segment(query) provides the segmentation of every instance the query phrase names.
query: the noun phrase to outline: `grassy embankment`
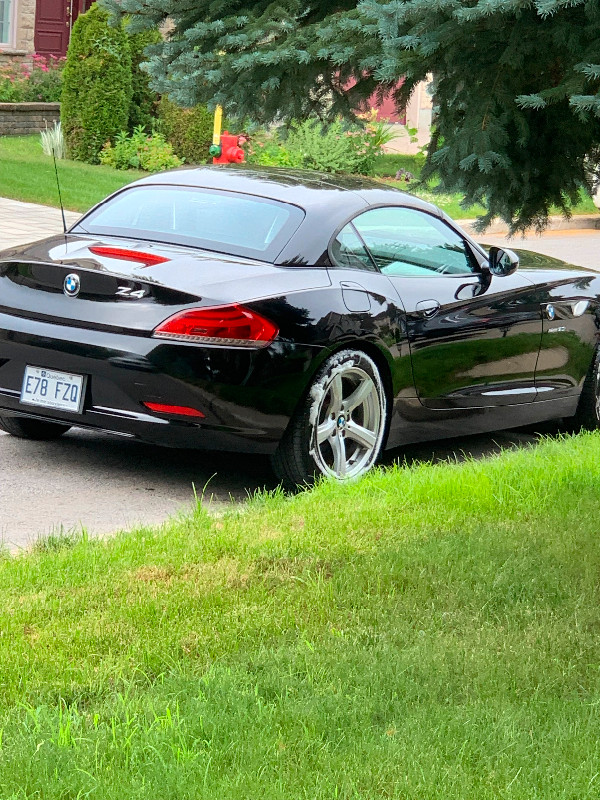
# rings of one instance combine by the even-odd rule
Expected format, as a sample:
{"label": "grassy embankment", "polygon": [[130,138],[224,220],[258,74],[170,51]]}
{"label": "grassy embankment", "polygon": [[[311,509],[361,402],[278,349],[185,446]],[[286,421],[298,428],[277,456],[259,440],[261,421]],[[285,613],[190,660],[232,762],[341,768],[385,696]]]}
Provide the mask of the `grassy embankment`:
{"label": "grassy embankment", "polygon": [[[477,205],[466,209],[461,206],[461,194],[439,194],[433,191],[433,183],[430,191],[403,182],[391,181],[392,185],[414,193],[426,200],[440,207],[454,219],[472,219],[485,213],[485,209],[481,206]],[[415,180],[419,178],[423,161],[423,156],[416,155],[386,154],[378,157],[376,164],[376,171],[378,176],[390,179],[394,177],[399,170],[405,170],[415,175]],[[573,215],[584,214],[594,214],[598,213],[590,196],[582,192],[580,201],[572,210]],[[559,213],[557,210],[552,213]]]}
{"label": "grassy embankment", "polygon": [[0,561],[0,797],[6,799],[181,800],[263,798],[449,800],[582,800],[600,795],[600,688],[598,491],[600,484],[600,436],[582,435],[472,463],[418,466],[376,473],[354,486],[323,485],[298,497],[262,496],[216,520],[201,510],[156,529],[141,529],[105,542],[54,538],[30,554]]}
{"label": "grassy embankment", "polygon": [[[59,206],[55,172],[52,158],[45,156],[41,148],[39,135],[26,137],[0,137],[0,196],[12,199],[54,206]],[[147,174],[139,171],[121,171],[101,165],[95,166],[64,159],[57,162],[63,201],[66,209],[83,212],[115,190]]]}
{"label": "grassy embankment", "polygon": [[[0,138],[0,196],[25,201],[58,206],[56,182],[52,160],[42,153],[38,136]],[[83,212],[113,191],[146,174],[138,171],[120,171],[104,166],[94,166],[68,160],[60,160],[58,164],[63,200],[66,208]],[[483,213],[484,209],[478,205],[464,210],[460,204],[460,195],[440,194],[412,186],[404,182],[390,181],[397,187],[413,192],[442,208],[454,219],[464,219],[473,218]],[[422,157],[389,154],[378,157],[376,165],[377,175],[390,179],[402,168],[419,177]],[[582,197],[581,203],[573,210],[573,214],[584,214],[597,213],[590,197]]]}

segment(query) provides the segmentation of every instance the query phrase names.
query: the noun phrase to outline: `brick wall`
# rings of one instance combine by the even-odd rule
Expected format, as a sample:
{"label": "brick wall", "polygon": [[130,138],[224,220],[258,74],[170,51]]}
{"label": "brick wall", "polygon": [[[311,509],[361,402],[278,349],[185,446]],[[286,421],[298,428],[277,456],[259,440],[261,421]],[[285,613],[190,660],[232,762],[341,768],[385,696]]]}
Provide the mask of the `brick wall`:
{"label": "brick wall", "polygon": [[60,118],[60,103],[0,103],[0,135],[24,135],[35,134],[44,129],[46,122],[49,128]]}
{"label": "brick wall", "polygon": [[4,46],[0,49],[0,64],[10,61],[29,61],[34,51],[35,20],[36,4],[36,0],[19,0],[16,10],[14,47]]}

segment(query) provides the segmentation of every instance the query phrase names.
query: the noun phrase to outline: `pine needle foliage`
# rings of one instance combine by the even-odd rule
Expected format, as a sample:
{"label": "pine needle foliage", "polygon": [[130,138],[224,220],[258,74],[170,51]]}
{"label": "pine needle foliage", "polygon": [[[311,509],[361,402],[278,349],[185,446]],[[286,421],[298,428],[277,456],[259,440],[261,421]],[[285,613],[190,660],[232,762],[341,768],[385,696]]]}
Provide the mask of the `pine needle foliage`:
{"label": "pine needle foliage", "polygon": [[392,90],[398,107],[403,107],[417,83],[434,74],[436,125],[423,177],[439,174],[442,190],[463,192],[466,204],[484,203],[489,212],[481,221],[483,227],[496,215],[509,222],[514,232],[532,225],[543,228],[552,205],[568,214],[582,186],[589,186],[590,158],[600,145],[600,3],[596,0],[330,0],[257,0],[208,0],[192,3],[182,0],[147,3],[143,0],[100,0],[115,15],[129,13],[132,28],[143,29],[171,20],[174,26],[168,40],[152,45],[149,69],[153,87],[182,105],[223,103],[230,115],[249,116],[261,123],[314,116],[332,120],[340,114],[349,118],[376,91]]}

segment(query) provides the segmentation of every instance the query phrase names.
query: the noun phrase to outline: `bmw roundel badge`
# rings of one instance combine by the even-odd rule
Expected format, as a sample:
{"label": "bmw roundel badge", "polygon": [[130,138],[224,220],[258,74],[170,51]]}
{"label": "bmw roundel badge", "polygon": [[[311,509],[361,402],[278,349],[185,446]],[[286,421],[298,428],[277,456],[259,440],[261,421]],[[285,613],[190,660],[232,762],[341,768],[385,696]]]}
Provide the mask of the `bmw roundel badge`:
{"label": "bmw roundel badge", "polygon": [[63,290],[66,295],[70,297],[75,297],[79,294],[80,290],[80,279],[77,274],[71,273],[66,276],[64,280],[63,286]]}
{"label": "bmw roundel badge", "polygon": [[556,315],[555,309],[553,305],[549,304],[546,307],[546,313],[549,320],[554,320]]}

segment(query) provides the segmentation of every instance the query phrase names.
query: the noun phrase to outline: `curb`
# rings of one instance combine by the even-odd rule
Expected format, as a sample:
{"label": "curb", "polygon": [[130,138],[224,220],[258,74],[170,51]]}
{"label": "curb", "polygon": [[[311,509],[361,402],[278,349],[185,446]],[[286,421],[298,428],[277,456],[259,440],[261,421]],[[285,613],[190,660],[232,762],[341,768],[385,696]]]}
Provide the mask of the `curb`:
{"label": "curb", "polygon": [[[560,215],[550,216],[546,231],[579,230],[593,229],[600,230],[600,214],[595,215],[575,215],[568,219]],[[498,220],[492,223],[483,233],[479,233],[474,230],[476,220],[472,219],[457,220],[457,222],[470,236],[500,235],[508,236],[508,229],[506,224],[503,220]],[[525,236],[538,236],[539,234],[533,228],[525,232]],[[513,238],[518,238],[522,234],[518,234]]]}

